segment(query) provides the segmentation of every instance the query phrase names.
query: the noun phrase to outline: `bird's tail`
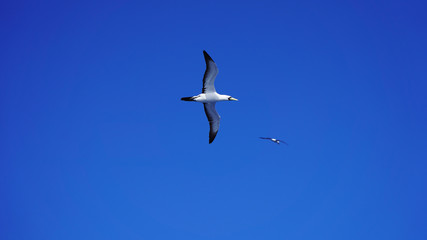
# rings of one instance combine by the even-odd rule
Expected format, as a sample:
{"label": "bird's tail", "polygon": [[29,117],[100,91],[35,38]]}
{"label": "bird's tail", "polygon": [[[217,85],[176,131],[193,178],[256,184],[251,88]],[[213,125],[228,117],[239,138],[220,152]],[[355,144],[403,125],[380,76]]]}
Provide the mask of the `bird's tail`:
{"label": "bird's tail", "polygon": [[195,97],[182,97],[181,100],[184,101],[194,101]]}

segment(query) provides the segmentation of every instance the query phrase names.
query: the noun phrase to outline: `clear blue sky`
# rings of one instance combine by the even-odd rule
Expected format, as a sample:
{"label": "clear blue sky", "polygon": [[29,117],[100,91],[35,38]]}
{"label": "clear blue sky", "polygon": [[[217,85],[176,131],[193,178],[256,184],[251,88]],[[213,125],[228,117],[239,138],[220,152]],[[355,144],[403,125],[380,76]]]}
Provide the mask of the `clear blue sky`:
{"label": "clear blue sky", "polygon": [[[269,239],[420,239],[427,239],[427,45],[426,1],[355,1],[3,1],[0,5],[0,239],[74,240],[79,239]],[[208,144],[209,127],[201,104],[180,101],[180,97],[200,94],[205,66],[202,50],[206,50],[220,67],[215,86],[218,92],[238,98],[239,102],[217,103],[217,109],[222,117],[220,130],[213,144]],[[276,137],[288,141],[288,147],[260,140],[259,136]]]}

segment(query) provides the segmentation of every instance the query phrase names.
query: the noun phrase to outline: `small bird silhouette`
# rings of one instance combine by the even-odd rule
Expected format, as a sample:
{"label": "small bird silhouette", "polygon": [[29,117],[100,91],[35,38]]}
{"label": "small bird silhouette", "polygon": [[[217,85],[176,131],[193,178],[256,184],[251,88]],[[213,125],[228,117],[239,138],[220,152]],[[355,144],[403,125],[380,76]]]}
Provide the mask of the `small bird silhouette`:
{"label": "small bird silhouette", "polygon": [[289,144],[284,141],[278,139],[266,137],[258,137],[261,139],[269,140],[278,144],[283,143],[287,145]]}

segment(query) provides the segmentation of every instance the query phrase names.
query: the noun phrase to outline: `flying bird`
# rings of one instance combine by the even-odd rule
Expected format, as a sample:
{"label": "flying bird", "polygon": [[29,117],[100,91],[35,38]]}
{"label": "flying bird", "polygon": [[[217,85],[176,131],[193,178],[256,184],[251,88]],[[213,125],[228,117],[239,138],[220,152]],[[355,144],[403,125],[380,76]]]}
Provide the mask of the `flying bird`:
{"label": "flying bird", "polygon": [[278,139],[265,137],[259,137],[260,139],[264,139],[269,140],[278,144],[283,143],[287,145],[289,144],[284,141]]}
{"label": "flying bird", "polygon": [[223,101],[238,101],[238,100],[228,95],[218,94],[215,89],[214,82],[216,77],[218,73],[218,69],[216,64],[206,51],[203,51],[204,56],[206,64],[206,68],[203,79],[203,84],[202,93],[196,96],[190,97],[184,97],[180,100],[187,101],[192,101],[199,102],[203,103],[205,113],[209,122],[210,127],[209,138],[209,144],[213,142],[216,136],[219,129],[220,117],[215,108],[216,102]]}

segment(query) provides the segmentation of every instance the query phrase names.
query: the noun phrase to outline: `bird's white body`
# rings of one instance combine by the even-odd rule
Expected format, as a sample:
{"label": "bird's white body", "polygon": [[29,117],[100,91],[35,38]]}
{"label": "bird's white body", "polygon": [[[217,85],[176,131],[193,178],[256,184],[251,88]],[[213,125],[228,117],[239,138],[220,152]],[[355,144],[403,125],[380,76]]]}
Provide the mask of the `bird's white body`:
{"label": "bird's white body", "polygon": [[194,99],[194,101],[204,103],[212,103],[222,101],[228,101],[230,100],[230,96],[228,95],[224,95],[216,93],[218,92],[214,92],[212,93],[203,93],[193,97]]}

